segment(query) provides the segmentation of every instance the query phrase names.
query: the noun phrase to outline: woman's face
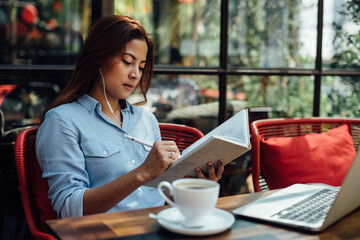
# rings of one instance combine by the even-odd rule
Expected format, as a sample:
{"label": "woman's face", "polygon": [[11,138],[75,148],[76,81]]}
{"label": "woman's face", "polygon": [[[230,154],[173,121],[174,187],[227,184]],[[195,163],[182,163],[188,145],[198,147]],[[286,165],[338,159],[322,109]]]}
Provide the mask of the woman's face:
{"label": "woman's face", "polygon": [[119,55],[109,59],[107,62],[102,65],[101,69],[104,79],[107,98],[110,100],[125,99],[129,97],[131,93],[139,83],[143,73],[145,67],[148,48],[146,42],[143,40],[135,39],[130,41],[126,44],[124,53],[123,55]]}

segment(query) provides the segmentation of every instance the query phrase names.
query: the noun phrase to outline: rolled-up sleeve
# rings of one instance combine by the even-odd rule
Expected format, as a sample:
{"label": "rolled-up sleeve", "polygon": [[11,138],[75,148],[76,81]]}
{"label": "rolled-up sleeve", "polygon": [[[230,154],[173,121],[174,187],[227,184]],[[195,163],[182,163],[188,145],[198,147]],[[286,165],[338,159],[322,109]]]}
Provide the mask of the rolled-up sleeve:
{"label": "rolled-up sleeve", "polygon": [[43,173],[43,178],[47,179],[49,186],[49,192],[48,194],[54,209],[59,217],[63,218],[68,217],[75,217],[83,215],[83,197],[84,193],[89,187],[89,177],[85,167],[85,158],[80,146],[79,142],[77,129],[71,125],[71,120],[65,118],[70,117],[62,115],[59,112],[49,111],[46,116],[38,131],[36,139],[36,151],[38,160]]}

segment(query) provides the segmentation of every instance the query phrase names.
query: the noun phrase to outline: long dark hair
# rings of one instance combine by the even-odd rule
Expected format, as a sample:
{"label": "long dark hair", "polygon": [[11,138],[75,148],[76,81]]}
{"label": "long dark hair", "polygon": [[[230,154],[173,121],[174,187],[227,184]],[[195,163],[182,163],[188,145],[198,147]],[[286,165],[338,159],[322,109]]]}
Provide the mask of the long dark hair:
{"label": "long dark hair", "polygon": [[82,49],[79,55],[77,63],[71,79],[64,89],[54,101],[47,106],[41,117],[41,122],[43,121],[46,112],[53,108],[63,104],[72,102],[90,91],[96,80],[100,78],[99,69],[104,62],[118,54],[123,54],[125,50],[125,45],[132,40],[137,39],[146,41],[148,49],[145,68],[139,83],[139,87],[144,98],[143,101],[136,103],[137,106],[147,102],[146,94],[150,86],[152,76],[154,60],[154,49],[152,40],[150,36],[145,30],[143,26],[136,20],[130,17],[124,16],[113,15],[98,19],[90,29],[87,36]]}

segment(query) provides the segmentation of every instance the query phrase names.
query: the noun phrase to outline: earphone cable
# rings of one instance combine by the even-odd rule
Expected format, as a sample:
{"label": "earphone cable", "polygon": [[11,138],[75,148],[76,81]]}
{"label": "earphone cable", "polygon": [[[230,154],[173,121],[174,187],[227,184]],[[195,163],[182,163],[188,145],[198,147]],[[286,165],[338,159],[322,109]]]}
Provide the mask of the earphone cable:
{"label": "earphone cable", "polygon": [[122,125],[124,124],[120,121],[120,119],[118,119],[114,113],[112,108],[109,102],[108,101],[105,89],[105,83],[104,78],[100,67],[100,74],[102,78],[103,86],[104,96],[106,100],[108,106],[112,114],[117,121]]}
{"label": "earphone cable", "polygon": [[[100,74],[102,79],[103,85],[104,96],[108,106],[112,114],[118,122],[122,125],[123,123],[118,119],[114,113],[112,108],[109,102],[108,101],[105,89],[105,83],[103,75],[101,69],[100,70]],[[145,130],[145,135],[144,139],[146,139],[147,135],[147,131],[146,126],[141,118],[138,118],[142,124]],[[135,148],[137,151],[141,156],[145,157],[145,154],[144,156],[140,150],[139,152],[139,150],[135,145],[135,143],[133,143]],[[136,118],[138,117],[132,116]]]}

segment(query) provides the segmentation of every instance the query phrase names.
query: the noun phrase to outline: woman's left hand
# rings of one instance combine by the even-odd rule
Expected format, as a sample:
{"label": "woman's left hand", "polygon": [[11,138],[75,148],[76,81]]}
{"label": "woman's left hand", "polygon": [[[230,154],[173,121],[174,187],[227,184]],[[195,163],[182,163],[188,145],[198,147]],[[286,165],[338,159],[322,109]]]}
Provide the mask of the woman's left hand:
{"label": "woman's left hand", "polygon": [[212,180],[217,182],[218,181],[221,179],[224,169],[224,165],[222,160],[218,160],[217,164],[217,168],[215,171],[214,164],[211,162],[207,163],[208,176],[205,176],[202,171],[198,168],[195,169],[195,172],[198,178],[207,179]]}

